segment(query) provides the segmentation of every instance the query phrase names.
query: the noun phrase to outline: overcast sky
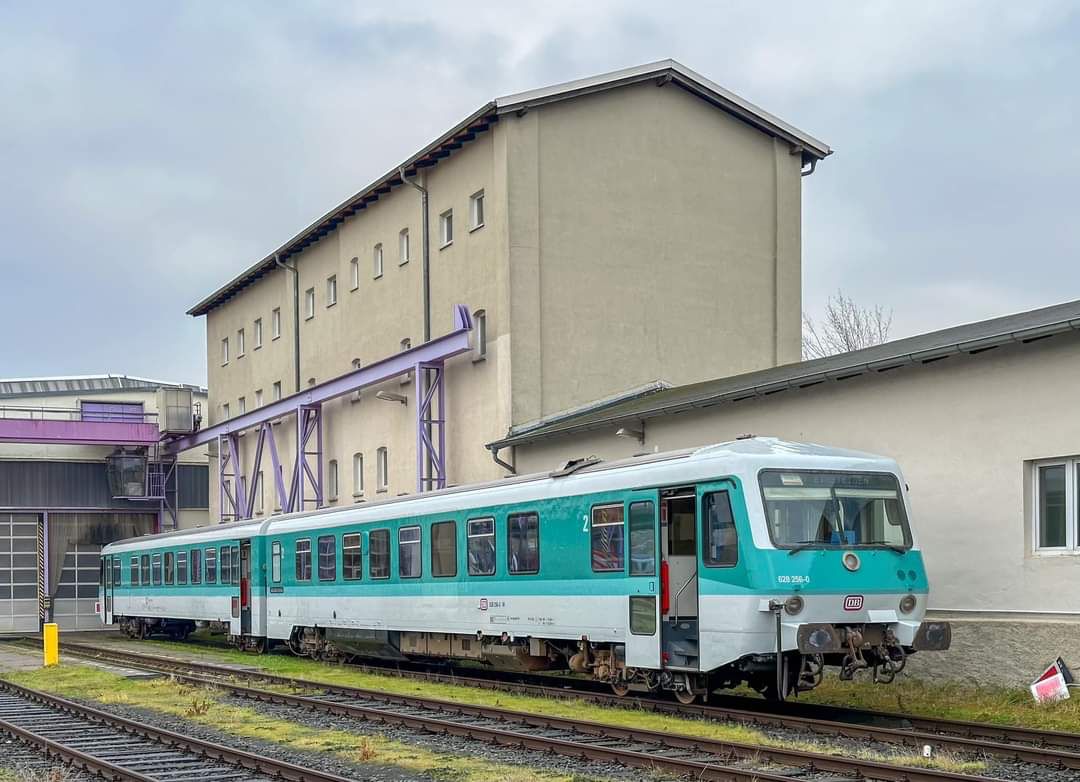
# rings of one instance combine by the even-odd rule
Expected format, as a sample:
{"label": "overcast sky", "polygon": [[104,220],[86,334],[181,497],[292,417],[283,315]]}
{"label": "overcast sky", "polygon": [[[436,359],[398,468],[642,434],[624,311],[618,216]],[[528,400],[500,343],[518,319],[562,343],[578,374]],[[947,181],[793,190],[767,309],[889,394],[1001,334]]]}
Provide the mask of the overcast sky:
{"label": "overcast sky", "polygon": [[183,314],[191,305],[365,184],[496,96],[671,56],[831,145],[837,151],[804,181],[804,308],[815,314],[838,287],[860,302],[893,308],[895,337],[1080,297],[1080,4],[1072,2],[711,2],[680,4],[591,2],[493,3],[488,11],[443,3],[363,2],[22,3],[0,0],[0,377],[115,372],[205,383],[204,321]]}

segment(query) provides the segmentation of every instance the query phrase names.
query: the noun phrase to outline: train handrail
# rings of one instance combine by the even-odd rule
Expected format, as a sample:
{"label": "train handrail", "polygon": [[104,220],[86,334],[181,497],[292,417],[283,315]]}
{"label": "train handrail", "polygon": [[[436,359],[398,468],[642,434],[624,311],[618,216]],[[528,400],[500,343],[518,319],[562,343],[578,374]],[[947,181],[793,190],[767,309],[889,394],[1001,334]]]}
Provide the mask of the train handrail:
{"label": "train handrail", "polygon": [[695,565],[694,570],[681,587],[676,592],[674,600],[674,611],[673,616],[677,618],[679,615],[679,599],[682,593],[692,580],[694,580],[697,576],[697,569]]}

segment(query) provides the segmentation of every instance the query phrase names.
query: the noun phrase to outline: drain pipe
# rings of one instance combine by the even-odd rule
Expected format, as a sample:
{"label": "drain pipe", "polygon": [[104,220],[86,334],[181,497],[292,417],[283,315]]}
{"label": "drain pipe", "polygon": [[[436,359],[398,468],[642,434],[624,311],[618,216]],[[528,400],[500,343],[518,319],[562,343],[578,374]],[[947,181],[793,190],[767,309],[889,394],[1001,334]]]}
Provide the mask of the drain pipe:
{"label": "drain pipe", "polygon": [[423,340],[426,344],[431,338],[430,274],[429,206],[429,194],[426,188],[415,181],[409,180],[406,176],[405,168],[401,166],[398,171],[403,183],[407,184],[419,191],[421,199],[422,281],[423,315]]}
{"label": "drain pipe", "polygon": [[499,457],[500,448],[488,448],[494,462],[512,475],[516,475],[517,473],[515,466],[511,463],[505,461]]}
{"label": "drain pipe", "polygon": [[293,309],[294,321],[294,357],[295,379],[295,392],[301,391],[300,351],[300,300],[298,271],[294,263],[290,265],[281,260],[279,254],[275,253],[274,258],[277,266],[292,272],[294,285]]}

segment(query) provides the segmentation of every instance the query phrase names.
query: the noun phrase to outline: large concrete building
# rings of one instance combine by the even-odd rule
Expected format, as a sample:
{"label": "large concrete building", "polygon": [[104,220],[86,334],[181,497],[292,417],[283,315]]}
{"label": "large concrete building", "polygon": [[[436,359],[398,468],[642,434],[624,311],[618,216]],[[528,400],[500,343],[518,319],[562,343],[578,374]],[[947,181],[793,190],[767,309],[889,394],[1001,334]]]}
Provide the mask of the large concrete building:
{"label": "large concrete building", "polygon": [[[211,425],[221,424],[262,407],[452,330],[453,305],[466,304],[474,320],[473,351],[446,363],[445,481],[461,483],[496,477],[504,472],[481,446],[520,424],[553,416],[627,390],[757,370],[797,360],[800,348],[800,272],[801,177],[830,152],[829,147],[671,60],[601,76],[495,99],[197,304],[189,313],[206,317]],[[404,376],[321,404],[322,440],[316,460],[325,477],[323,500],[331,505],[417,490],[416,392]],[[253,514],[272,513],[282,503],[268,475],[215,477],[211,503],[234,497],[242,481]],[[296,466],[296,425],[276,427],[283,472]],[[250,469],[262,438],[238,438],[236,458],[225,461]]]}
{"label": "large concrete building", "polygon": [[206,448],[190,450],[175,461],[164,459],[157,449],[161,433],[159,402],[162,389],[177,389],[205,407],[205,388],[120,375],[0,379],[0,632],[37,632],[42,621],[54,620],[64,629],[94,629],[102,626],[95,612],[100,547],[114,540],[180,526],[208,524],[208,472]]}

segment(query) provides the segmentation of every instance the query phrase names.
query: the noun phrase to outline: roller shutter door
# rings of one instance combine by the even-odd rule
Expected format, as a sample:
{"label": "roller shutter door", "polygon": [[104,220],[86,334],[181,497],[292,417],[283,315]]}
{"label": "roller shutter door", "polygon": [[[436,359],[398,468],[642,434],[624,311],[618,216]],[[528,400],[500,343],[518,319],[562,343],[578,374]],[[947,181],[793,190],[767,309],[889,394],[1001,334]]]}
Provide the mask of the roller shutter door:
{"label": "roller shutter door", "polygon": [[79,543],[71,546],[65,554],[60,579],[53,602],[53,619],[62,630],[85,630],[102,629],[103,625],[95,610],[98,596],[99,569],[101,547],[93,544]]}
{"label": "roller shutter door", "polygon": [[39,586],[40,559],[39,550],[39,516],[35,514],[0,514],[0,633],[37,633],[40,629]]}

